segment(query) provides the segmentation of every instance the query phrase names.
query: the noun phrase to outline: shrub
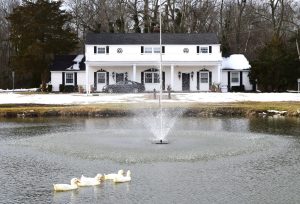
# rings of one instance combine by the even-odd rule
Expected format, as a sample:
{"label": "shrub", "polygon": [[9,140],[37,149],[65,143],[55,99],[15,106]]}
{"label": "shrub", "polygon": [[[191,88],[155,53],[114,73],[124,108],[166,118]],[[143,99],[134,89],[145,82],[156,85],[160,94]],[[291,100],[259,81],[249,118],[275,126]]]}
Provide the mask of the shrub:
{"label": "shrub", "polygon": [[59,92],[64,92],[64,88],[65,88],[64,84],[60,84],[59,87]]}
{"label": "shrub", "polygon": [[245,90],[245,89],[244,85],[240,85],[242,86],[232,86],[230,91],[233,92],[244,92]]}
{"label": "shrub", "polygon": [[50,83],[47,87],[47,92],[52,92],[52,88],[53,88],[51,84]]}

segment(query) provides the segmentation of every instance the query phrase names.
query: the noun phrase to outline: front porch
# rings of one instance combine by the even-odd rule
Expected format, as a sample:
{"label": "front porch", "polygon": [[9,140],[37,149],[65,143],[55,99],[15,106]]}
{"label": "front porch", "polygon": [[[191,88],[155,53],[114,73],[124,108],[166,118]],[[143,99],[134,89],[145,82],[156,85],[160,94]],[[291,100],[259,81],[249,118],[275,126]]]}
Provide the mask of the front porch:
{"label": "front porch", "polygon": [[91,65],[86,62],[86,89],[88,93],[93,92],[102,92],[102,88],[106,85],[115,83],[126,80],[130,80],[142,83],[145,85],[145,91],[160,90],[160,78],[162,78],[162,89],[166,90],[169,85],[173,91],[180,92],[182,91],[187,92],[195,92],[197,91],[206,92],[211,90],[213,84],[220,84],[221,80],[221,68],[220,64],[208,65],[170,65],[162,65],[162,77],[159,76],[159,66],[147,64],[141,65],[99,65],[95,64]]}

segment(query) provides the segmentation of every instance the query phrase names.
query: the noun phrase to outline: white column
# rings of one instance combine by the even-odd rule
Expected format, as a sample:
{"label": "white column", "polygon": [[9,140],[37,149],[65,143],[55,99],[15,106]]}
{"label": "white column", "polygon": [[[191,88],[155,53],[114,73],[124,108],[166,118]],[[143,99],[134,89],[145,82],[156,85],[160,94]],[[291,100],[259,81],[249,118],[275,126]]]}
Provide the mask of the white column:
{"label": "white column", "polygon": [[136,66],[134,63],[133,67],[132,80],[132,81],[136,81]]}
{"label": "white column", "polygon": [[89,80],[89,66],[90,65],[86,64],[86,80],[85,78],[86,82],[86,95],[88,95],[90,91]]}
{"label": "white column", "polygon": [[222,70],[221,69],[221,64],[219,64],[218,67],[218,79],[217,77],[218,81],[217,83],[221,83]]}
{"label": "white column", "polygon": [[171,65],[171,87],[173,91],[174,89],[174,65]]}

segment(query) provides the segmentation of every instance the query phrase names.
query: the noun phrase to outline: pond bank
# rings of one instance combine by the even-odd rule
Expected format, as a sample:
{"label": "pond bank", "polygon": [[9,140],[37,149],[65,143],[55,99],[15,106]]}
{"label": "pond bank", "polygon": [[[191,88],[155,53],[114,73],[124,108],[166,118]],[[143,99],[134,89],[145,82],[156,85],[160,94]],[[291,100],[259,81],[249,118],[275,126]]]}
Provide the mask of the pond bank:
{"label": "pond bank", "polygon": [[[0,104],[0,117],[13,118],[19,117],[22,118],[47,117],[120,117],[136,115],[139,111],[150,110],[157,110],[157,103],[102,103],[104,104],[82,105],[58,105],[26,104]],[[300,102],[231,102],[229,103],[169,103],[163,104],[163,108],[173,110],[182,110],[182,115],[186,117],[206,117],[215,116],[219,117],[223,116],[248,117],[300,117]]]}

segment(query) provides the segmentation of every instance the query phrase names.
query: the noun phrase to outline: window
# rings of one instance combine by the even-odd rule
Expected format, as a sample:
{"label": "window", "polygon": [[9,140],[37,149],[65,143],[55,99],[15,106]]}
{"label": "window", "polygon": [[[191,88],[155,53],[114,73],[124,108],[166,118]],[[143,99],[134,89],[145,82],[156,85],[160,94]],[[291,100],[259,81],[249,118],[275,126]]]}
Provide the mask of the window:
{"label": "window", "polygon": [[152,47],[145,47],[144,50],[145,53],[152,53]]}
{"label": "window", "polygon": [[152,83],[152,73],[145,73],[145,83]]}
{"label": "window", "polygon": [[66,73],[66,82],[65,80],[66,84],[73,84],[74,82],[74,73]]}
{"label": "window", "polygon": [[200,71],[200,83],[208,83],[208,73],[207,72],[201,73]]}
{"label": "window", "polygon": [[231,75],[231,83],[239,83],[239,72],[232,72]]}
{"label": "window", "polygon": [[154,53],[160,53],[160,47],[154,47],[153,49]]}
{"label": "window", "polygon": [[200,47],[200,53],[208,53],[208,47],[206,46],[204,47]]}
{"label": "window", "polygon": [[105,75],[106,77],[106,72],[98,72],[97,75],[97,79],[99,84],[102,84],[100,83],[104,84],[106,82],[106,78]]}
{"label": "window", "polygon": [[[144,47],[142,46],[141,54],[142,53],[146,53],[150,54],[155,53],[155,54],[160,53],[160,49],[161,51],[160,47]],[[163,45],[162,48],[162,53],[165,53],[165,49]]]}
{"label": "window", "polygon": [[145,72],[145,83],[159,83],[159,73],[157,72]]}
{"label": "window", "polygon": [[98,47],[98,54],[105,54],[105,52],[106,48],[104,47]]}

